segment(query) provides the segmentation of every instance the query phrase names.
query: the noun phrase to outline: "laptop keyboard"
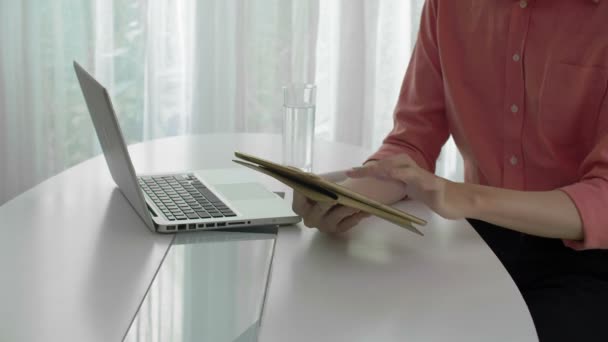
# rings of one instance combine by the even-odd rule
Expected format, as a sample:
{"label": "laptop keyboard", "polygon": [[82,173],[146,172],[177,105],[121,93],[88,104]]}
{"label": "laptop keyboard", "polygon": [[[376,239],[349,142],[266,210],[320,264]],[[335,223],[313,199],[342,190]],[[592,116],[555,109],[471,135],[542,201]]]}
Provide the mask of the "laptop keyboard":
{"label": "laptop keyboard", "polygon": [[138,181],[141,188],[170,221],[195,220],[212,218],[233,217],[237,215],[229,208],[210,190],[206,187],[192,174],[183,174],[185,175],[167,176],[138,177]]}

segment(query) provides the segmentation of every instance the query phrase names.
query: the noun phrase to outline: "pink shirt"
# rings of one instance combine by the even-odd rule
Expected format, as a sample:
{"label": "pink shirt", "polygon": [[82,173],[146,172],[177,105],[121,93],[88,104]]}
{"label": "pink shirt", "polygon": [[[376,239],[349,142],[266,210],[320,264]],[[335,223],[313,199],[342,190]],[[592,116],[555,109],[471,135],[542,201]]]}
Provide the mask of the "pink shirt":
{"label": "pink shirt", "polygon": [[406,74],[395,113],[395,126],[373,158],[379,159],[398,153],[407,153],[423,167],[433,172],[441,147],[451,133],[465,161],[465,181],[497,187],[530,191],[542,191],[560,189],[570,196],[578,209],[584,225],[584,241],[564,241],[569,246],[575,248],[608,248],[608,56],[608,1],[592,0],[427,0],[423,14],[419,38]]}

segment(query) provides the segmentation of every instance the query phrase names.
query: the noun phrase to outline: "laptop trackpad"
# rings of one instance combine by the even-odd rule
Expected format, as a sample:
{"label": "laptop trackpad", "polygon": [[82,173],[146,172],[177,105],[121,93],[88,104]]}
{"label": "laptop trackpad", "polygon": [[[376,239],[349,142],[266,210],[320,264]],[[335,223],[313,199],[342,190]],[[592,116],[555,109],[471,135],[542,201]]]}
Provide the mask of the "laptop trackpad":
{"label": "laptop trackpad", "polygon": [[227,199],[232,201],[243,200],[254,200],[274,198],[276,196],[271,192],[269,191],[260,184],[256,183],[237,183],[235,184],[224,184],[214,185],[215,189],[223,195]]}

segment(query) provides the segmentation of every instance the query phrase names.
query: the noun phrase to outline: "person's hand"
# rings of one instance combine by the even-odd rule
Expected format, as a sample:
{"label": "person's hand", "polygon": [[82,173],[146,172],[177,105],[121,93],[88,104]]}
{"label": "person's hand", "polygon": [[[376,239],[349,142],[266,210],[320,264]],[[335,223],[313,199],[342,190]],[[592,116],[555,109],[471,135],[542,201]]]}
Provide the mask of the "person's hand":
{"label": "person's hand", "polygon": [[345,232],[357,225],[360,221],[369,216],[369,215],[358,210],[340,205],[333,205],[325,203],[319,203],[307,198],[299,193],[294,191],[293,204],[292,206],[295,213],[302,216],[304,224],[310,228],[318,228],[320,231],[328,233],[340,233]]}
{"label": "person's hand", "polygon": [[415,161],[405,154],[403,154],[360,167],[354,168],[346,174],[352,178],[359,178],[372,177],[380,179],[387,179],[396,180],[406,184],[406,190],[409,198],[423,202],[431,209],[441,216],[447,219],[457,219],[464,218],[464,214],[462,209],[459,205],[459,199],[462,195],[457,184],[437,176],[418,166]]}

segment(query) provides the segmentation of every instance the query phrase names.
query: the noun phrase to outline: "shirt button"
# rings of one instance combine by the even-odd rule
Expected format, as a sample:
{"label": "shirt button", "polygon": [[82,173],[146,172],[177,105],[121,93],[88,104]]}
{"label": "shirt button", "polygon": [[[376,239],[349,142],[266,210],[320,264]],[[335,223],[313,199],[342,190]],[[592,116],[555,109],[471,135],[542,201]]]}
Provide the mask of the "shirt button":
{"label": "shirt button", "polygon": [[512,156],[510,159],[510,161],[511,165],[516,166],[518,163],[518,158],[516,156]]}
{"label": "shirt button", "polygon": [[522,9],[525,9],[528,5],[528,1],[524,0],[521,0],[519,4]]}
{"label": "shirt button", "polygon": [[520,61],[521,57],[519,54],[514,54],[512,58],[513,58],[513,61],[518,62]]}
{"label": "shirt button", "polygon": [[519,111],[519,107],[517,105],[513,104],[511,107],[511,112],[514,113],[518,113]]}

